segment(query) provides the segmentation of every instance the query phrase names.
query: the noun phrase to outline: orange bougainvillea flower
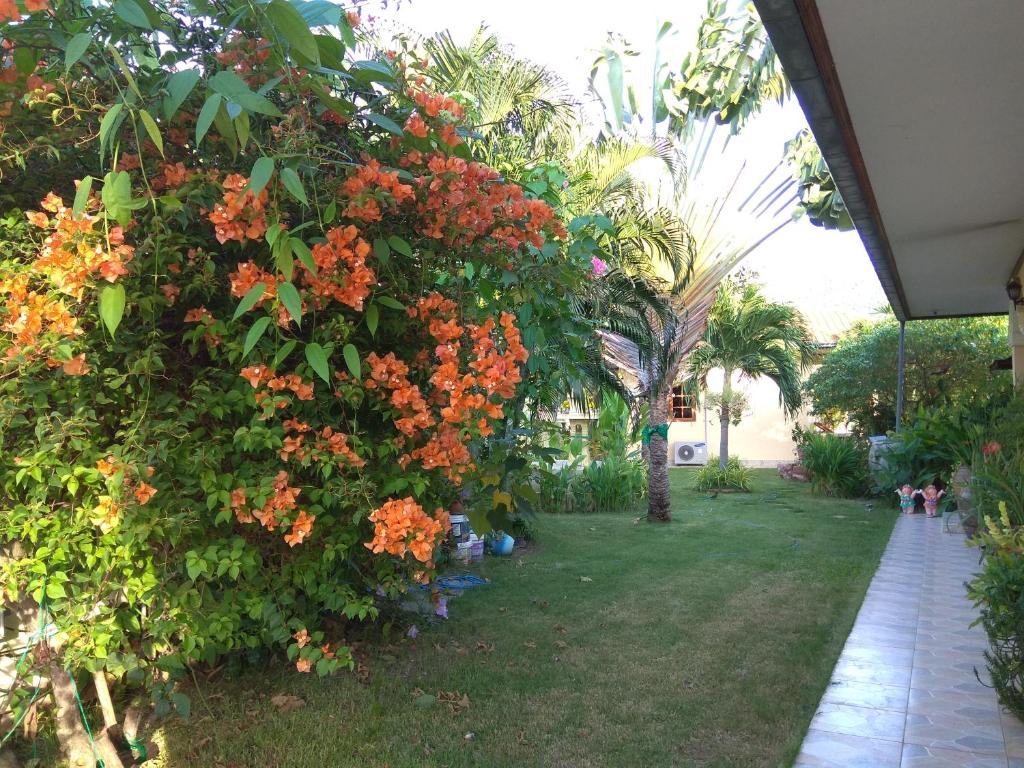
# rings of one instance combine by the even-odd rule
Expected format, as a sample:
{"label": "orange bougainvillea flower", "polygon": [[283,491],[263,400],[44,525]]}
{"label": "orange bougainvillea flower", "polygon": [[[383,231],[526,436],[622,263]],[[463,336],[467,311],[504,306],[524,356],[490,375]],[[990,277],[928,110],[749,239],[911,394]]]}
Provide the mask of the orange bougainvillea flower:
{"label": "orange bougainvillea flower", "polygon": [[266,188],[256,195],[251,191],[240,192],[248,185],[248,179],[238,174],[230,174],[223,181],[224,194],[222,202],[216,204],[213,211],[209,214],[209,220],[214,224],[216,240],[223,244],[233,239],[244,244],[247,240],[261,238],[266,231],[268,226],[265,216],[265,207],[269,197]]}
{"label": "orange bougainvillea flower", "polygon": [[297,518],[293,523],[290,534],[285,535],[284,539],[289,546],[293,547],[298,544],[302,543],[312,530],[312,525],[316,518],[316,515],[308,515],[306,511],[300,510]]}
{"label": "orange bougainvillea flower", "polygon": [[141,505],[147,504],[157,492],[157,489],[149,485],[145,482],[140,482],[134,492],[134,496]]}
{"label": "orange bougainvillea flower", "polygon": [[414,136],[420,138],[426,138],[430,130],[427,125],[419,114],[414,113],[410,116],[405,125],[404,130]]}
{"label": "orange bougainvillea flower", "polygon": [[101,459],[96,462],[96,469],[105,477],[109,477],[116,473],[118,469],[114,462],[113,456],[107,456],[106,459]]}
{"label": "orange bougainvillea flower", "polygon": [[366,542],[365,546],[375,553],[385,552],[403,558],[407,552],[411,552],[418,561],[426,563],[432,559],[434,547],[450,528],[450,521],[438,509],[436,519],[429,516],[411,496],[401,500],[390,499],[372,513],[368,519],[375,524],[374,537],[372,541]]}
{"label": "orange bougainvillea flower", "polygon": [[201,306],[201,307],[188,310],[184,317],[184,322],[189,323],[205,323],[212,322],[214,319],[213,315],[207,310],[205,306]]}
{"label": "orange bougainvillea flower", "polygon": [[72,376],[81,376],[90,372],[90,369],[86,362],[85,352],[78,355],[63,363],[62,369],[65,374]]}
{"label": "orange bougainvillea flower", "polygon": [[0,0],[0,21],[19,21],[21,18],[21,14],[14,0]]}
{"label": "orange bougainvillea flower", "polygon": [[305,647],[310,641],[310,636],[306,628],[304,628],[293,634],[293,637],[296,641],[299,648]]}
{"label": "orange bougainvillea flower", "polygon": [[311,670],[312,664],[309,659],[301,659],[301,658],[296,661],[296,668],[299,672],[306,673]]}
{"label": "orange bougainvillea flower", "polygon": [[42,11],[48,8],[48,0],[23,0],[26,10],[30,12]]}
{"label": "orange bougainvillea flower", "polygon": [[47,228],[50,223],[50,219],[44,213],[33,211],[26,212],[27,220],[34,226],[41,228]]}

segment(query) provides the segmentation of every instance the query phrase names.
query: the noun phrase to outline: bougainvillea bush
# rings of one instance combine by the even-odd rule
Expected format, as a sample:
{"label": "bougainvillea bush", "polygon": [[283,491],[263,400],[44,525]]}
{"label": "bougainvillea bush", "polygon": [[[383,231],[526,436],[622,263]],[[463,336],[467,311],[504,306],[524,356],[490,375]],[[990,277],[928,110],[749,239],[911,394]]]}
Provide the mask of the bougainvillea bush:
{"label": "bougainvillea bush", "polygon": [[250,648],[281,647],[299,670],[325,674],[352,662],[340,621],[373,620],[379,599],[431,579],[438,544],[449,528],[445,510],[468,483],[487,486],[474,446],[502,427],[525,376],[536,329],[521,330],[516,314],[524,288],[588,279],[591,253],[561,248],[567,234],[551,205],[473,158],[464,105],[432,90],[422,62],[401,53],[367,58],[357,45],[359,18],[325,2],[161,2],[117,0],[109,6],[50,0],[0,0],[0,441],[2,586],[8,600],[44,603],[57,631],[46,643],[64,667],[149,685],[161,701],[186,666]]}

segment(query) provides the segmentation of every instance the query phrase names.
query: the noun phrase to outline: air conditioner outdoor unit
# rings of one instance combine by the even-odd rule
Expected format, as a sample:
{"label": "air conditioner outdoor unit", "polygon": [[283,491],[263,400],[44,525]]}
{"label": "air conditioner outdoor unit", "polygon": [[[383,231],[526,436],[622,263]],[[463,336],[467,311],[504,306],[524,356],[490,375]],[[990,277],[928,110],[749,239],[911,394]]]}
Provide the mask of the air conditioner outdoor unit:
{"label": "air conditioner outdoor unit", "polygon": [[673,444],[673,463],[676,465],[703,465],[708,463],[708,452],[706,443],[702,442],[682,442]]}

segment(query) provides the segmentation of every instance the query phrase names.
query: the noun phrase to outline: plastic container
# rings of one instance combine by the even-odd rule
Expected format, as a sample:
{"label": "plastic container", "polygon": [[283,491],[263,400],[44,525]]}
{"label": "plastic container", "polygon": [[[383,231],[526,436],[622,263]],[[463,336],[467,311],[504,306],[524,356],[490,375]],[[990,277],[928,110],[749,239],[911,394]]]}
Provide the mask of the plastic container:
{"label": "plastic container", "polygon": [[484,557],[484,540],[479,538],[474,534],[472,534],[468,543],[470,548],[472,562],[481,562]]}
{"label": "plastic container", "polygon": [[467,515],[458,514],[450,516],[452,540],[458,543],[464,543],[469,541],[471,532],[469,521]]}
{"label": "plastic container", "polygon": [[490,549],[492,554],[500,556],[507,556],[511,555],[514,547],[515,539],[506,533],[500,538],[490,540]]}
{"label": "plastic container", "polygon": [[459,542],[453,554],[453,560],[460,562],[469,562],[472,558],[471,542]]}

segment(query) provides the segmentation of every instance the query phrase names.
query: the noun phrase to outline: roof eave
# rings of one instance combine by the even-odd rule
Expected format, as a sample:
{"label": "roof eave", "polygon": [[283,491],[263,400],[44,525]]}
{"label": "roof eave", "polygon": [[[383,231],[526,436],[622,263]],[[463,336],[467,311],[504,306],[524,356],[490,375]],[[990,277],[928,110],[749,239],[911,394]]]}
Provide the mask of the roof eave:
{"label": "roof eave", "polygon": [[911,313],[857,140],[835,68],[825,32],[814,0],[753,0],[806,117],[856,227],[897,320],[917,319]]}

